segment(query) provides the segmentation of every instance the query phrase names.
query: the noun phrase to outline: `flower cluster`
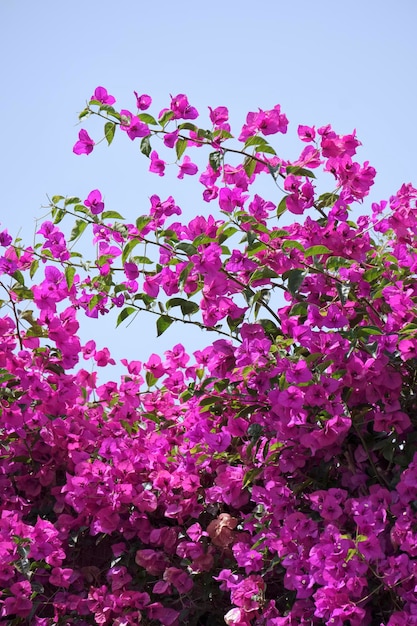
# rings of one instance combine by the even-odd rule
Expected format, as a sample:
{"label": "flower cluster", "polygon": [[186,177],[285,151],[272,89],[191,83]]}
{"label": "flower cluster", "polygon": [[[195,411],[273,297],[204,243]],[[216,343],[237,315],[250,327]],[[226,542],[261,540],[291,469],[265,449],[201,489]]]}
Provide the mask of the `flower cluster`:
{"label": "flower cluster", "polygon": [[[367,197],[376,173],[371,165],[356,161],[357,134],[339,135],[330,127],[298,126],[301,151],[295,162],[278,157],[268,138],[289,128],[280,106],[249,113],[235,143],[225,106],[209,108],[209,129],[196,125],[200,114],[183,93],[172,97],[169,105],[154,117],[149,112],[151,97],[133,92],[137,111],[115,108],[116,98],[99,86],[79,118],[104,117],[104,137],[110,145],[117,131],[138,143],[152,173],[163,176],[176,167],[178,179],[200,181],[203,203],[217,208],[186,221],[174,198],[151,195],[148,214],[126,218],[106,207],[102,191],[95,189],[85,198],[53,196],[50,217],[38,230],[39,240],[32,248],[12,241],[6,230],[0,233],[0,285],[4,293],[0,323],[0,621],[4,625],[115,624],[274,626],[308,625],[357,626],[405,626],[417,624],[417,337],[416,308],[417,190],[409,184],[353,222],[348,214]],[[116,364],[108,347],[78,338],[82,315],[94,318],[116,311],[118,325],[138,314],[155,316],[158,337],[174,323],[193,324],[217,337],[209,346],[190,355],[180,342],[162,354],[141,355],[141,361],[124,359],[121,380],[102,382],[96,370]],[[82,129],[73,153],[89,155],[98,144]],[[328,175],[332,192],[317,194],[314,169]],[[88,235],[93,245],[89,261],[74,249],[79,238]],[[188,152],[207,147],[207,167],[202,173]],[[259,186],[269,180],[273,196],[264,199]],[[76,217],[69,232],[59,225]]]}

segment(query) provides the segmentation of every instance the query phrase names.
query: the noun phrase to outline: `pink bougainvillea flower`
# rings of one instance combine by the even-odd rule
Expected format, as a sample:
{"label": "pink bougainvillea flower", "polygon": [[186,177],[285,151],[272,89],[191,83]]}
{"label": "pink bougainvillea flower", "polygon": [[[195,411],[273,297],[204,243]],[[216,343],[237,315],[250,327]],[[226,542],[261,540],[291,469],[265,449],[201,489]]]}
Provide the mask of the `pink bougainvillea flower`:
{"label": "pink bougainvillea flower", "polygon": [[157,174],[160,176],[164,176],[165,167],[166,163],[161,159],[160,159],[158,154],[156,151],[152,151],[150,157],[151,163],[149,169],[149,171]]}
{"label": "pink bougainvillea flower", "polygon": [[145,293],[151,297],[157,297],[159,292],[160,287],[159,284],[159,277],[156,277],[147,275],[145,278],[143,285],[143,289]]}
{"label": "pink bougainvillea flower", "polygon": [[242,208],[244,203],[249,197],[248,195],[242,195],[242,190],[237,187],[233,188],[228,187],[224,187],[220,189],[219,196],[219,205],[222,211],[224,211],[228,213],[232,213],[236,207]]}
{"label": "pink bougainvillea flower", "polygon": [[176,205],[173,197],[169,196],[165,201],[161,201],[160,197],[155,194],[150,197],[151,204],[150,215],[152,215],[155,221],[162,224],[166,217],[170,216],[174,214],[179,215],[181,214],[181,209]]}
{"label": "pink bougainvillea flower", "polygon": [[91,358],[95,355],[96,351],[96,344],[94,340],[89,340],[82,348],[83,357],[87,360],[87,359]]}
{"label": "pink bougainvillea flower", "polygon": [[187,96],[183,94],[179,94],[176,96],[171,98],[171,104],[170,108],[174,113],[174,119],[195,119],[198,117],[198,113],[197,109],[193,107],[189,104]]}
{"label": "pink bougainvillea flower", "polygon": [[116,100],[112,95],[108,94],[107,90],[104,87],[100,86],[95,89],[95,90],[93,94],[90,99],[90,100],[94,100],[102,103],[102,104],[113,105],[116,101]]}
{"label": "pink bougainvillea flower", "polygon": [[246,119],[246,123],[243,127],[238,141],[246,141],[251,136],[261,133],[264,135],[271,135],[280,132],[284,134],[287,132],[288,120],[285,114],[281,113],[280,105],[276,105],[273,109],[266,111],[260,110],[257,112],[249,112]]}
{"label": "pink bougainvillea flower", "polygon": [[305,142],[309,142],[314,141],[316,133],[314,125],[313,127],[311,127],[303,125],[299,125],[298,128],[297,132],[300,139]]}
{"label": "pink bougainvillea flower", "polygon": [[[115,365],[115,361],[110,355],[110,351],[105,346],[103,349],[95,352],[94,357],[95,360],[98,366],[103,367],[104,367],[109,364],[114,365]],[[106,532],[108,531],[103,531]]]}
{"label": "pink bougainvillea flower", "polygon": [[120,127],[120,129],[126,132],[129,137],[132,141],[136,138],[140,138],[148,136],[150,134],[150,130],[148,126],[137,117],[127,110],[121,110],[120,113],[122,120]]}
{"label": "pink bougainvillea flower", "polygon": [[215,126],[220,126],[225,124],[228,120],[228,110],[225,106],[220,106],[214,109],[208,106],[210,113],[210,119]]}
{"label": "pink bougainvillea flower", "polygon": [[144,368],[148,371],[152,373],[155,378],[159,378],[165,373],[165,368],[159,356],[155,354],[152,354],[144,365]]}
{"label": "pink bougainvillea flower", "polygon": [[12,237],[9,235],[7,230],[3,230],[5,231],[0,232],[0,246],[5,247],[9,246],[10,245],[12,241]]}
{"label": "pink bougainvillea flower", "polygon": [[152,102],[152,98],[149,95],[145,94],[140,95],[135,91],[134,90],[134,94],[136,98],[137,108],[140,110],[147,110],[150,106]]}
{"label": "pink bougainvillea flower", "polygon": [[197,173],[198,169],[196,164],[192,163],[190,158],[187,154],[183,160],[182,164],[179,166],[180,170],[178,175],[178,179],[183,179],[185,174],[186,175],[194,175]]}
{"label": "pink bougainvillea flower", "polygon": [[126,276],[129,280],[134,280],[139,276],[139,272],[138,268],[136,264],[132,262],[126,262],[124,265],[124,269]]}
{"label": "pink bougainvillea flower", "polygon": [[73,148],[73,152],[78,155],[84,154],[88,155],[92,152],[95,144],[95,142],[91,139],[86,130],[82,129],[79,133],[79,141],[76,142]]}
{"label": "pink bougainvillea flower", "polygon": [[92,214],[97,215],[104,211],[104,204],[102,200],[102,193],[97,189],[90,192],[86,200],[84,200],[84,205],[89,208]]}
{"label": "pink bougainvillea flower", "polygon": [[176,143],[178,138],[179,131],[178,129],[170,133],[165,134],[163,139],[164,143],[168,148],[172,148],[174,147]]}

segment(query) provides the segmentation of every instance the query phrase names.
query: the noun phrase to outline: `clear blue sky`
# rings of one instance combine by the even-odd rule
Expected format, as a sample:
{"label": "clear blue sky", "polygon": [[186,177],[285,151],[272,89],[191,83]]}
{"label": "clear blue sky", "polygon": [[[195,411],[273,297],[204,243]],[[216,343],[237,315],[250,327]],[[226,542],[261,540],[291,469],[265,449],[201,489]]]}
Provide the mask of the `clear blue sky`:
{"label": "clear blue sky", "polygon": [[[404,181],[417,184],[417,125],[415,119],[417,108],[417,3],[413,0],[395,2],[367,0],[346,3],[333,0],[300,0],[292,3],[279,0],[189,2],[125,0],[120,3],[104,1],[0,0],[0,43],[2,62],[1,136],[3,145],[1,207],[1,226],[29,241],[34,233],[34,219],[41,216],[49,194],[76,195],[84,198],[91,189],[98,188],[105,194],[107,208],[117,210],[130,219],[147,211],[151,193],[173,194],[187,215],[207,213],[212,207],[201,202],[198,187],[193,180],[192,204],[186,183],[177,187],[174,174],[166,180],[147,174],[147,163],[131,142],[117,140],[109,151],[103,145],[87,158],[74,156],[71,149],[78,135],[77,114],[98,84],[106,87],[125,108],[134,107],[133,90],[152,95],[157,110],[169,104],[169,94],[186,93],[193,105],[203,112],[207,106],[228,105],[235,130],[241,126],[247,111],[280,104],[290,121],[289,136],[279,140],[284,157],[297,155],[296,131],[298,123],[322,125],[330,122],[337,132],[351,132],[355,127],[362,144],[359,160],[368,160],[378,171],[377,181],[363,211],[372,201],[390,197]],[[154,321],[141,318],[127,329],[113,330],[113,323],[91,323],[83,329],[83,338],[93,335],[99,345],[109,345],[116,356],[143,359],[151,352],[161,352],[180,340],[194,349],[215,338],[174,324],[160,340],[155,340]]]}

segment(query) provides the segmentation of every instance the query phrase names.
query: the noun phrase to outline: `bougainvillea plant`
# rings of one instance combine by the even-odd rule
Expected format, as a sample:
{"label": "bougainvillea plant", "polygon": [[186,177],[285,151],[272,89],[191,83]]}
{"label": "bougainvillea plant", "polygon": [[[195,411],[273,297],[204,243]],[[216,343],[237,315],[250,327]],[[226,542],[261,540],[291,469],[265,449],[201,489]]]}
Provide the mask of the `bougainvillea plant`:
{"label": "bougainvillea plant", "polygon": [[[99,86],[79,118],[102,117],[108,145],[117,133],[138,144],[151,172],[161,177],[176,168],[178,178],[201,183],[201,210],[188,222],[173,197],[151,196],[148,214],[125,218],[105,205],[105,190],[93,189],[86,198],[53,196],[48,220],[40,225],[32,248],[13,241],[6,229],[0,233],[2,305],[0,321],[0,624],[10,625],[190,625],[278,626],[311,625],[354,626],[405,626],[417,624],[417,336],[416,303],[417,190],[407,183],[386,202],[375,203],[354,220],[375,178],[375,169],[354,159],[360,143],[354,134],[340,135],[330,127],[298,126],[301,154],[291,162],[276,153],[270,137],[287,131],[288,121],[280,106],[249,113],[242,128],[233,135],[226,107],[209,108],[209,123],[198,125],[199,113],[182,93],[172,98],[168,107],[152,117],[150,96],[134,93],[131,110],[115,108],[116,99]],[[157,336],[174,323],[194,324],[215,341],[190,355],[180,342],[160,356],[144,355],[140,361],[124,359],[121,380],[102,382],[96,372],[115,362],[108,347],[78,339],[80,319],[114,313],[117,326],[147,313],[155,316]],[[73,149],[77,155],[90,155],[99,144],[82,128]],[[93,242],[90,259],[76,250],[79,238]],[[270,198],[257,193],[265,180],[272,181]],[[318,193],[324,180],[330,191]]]}

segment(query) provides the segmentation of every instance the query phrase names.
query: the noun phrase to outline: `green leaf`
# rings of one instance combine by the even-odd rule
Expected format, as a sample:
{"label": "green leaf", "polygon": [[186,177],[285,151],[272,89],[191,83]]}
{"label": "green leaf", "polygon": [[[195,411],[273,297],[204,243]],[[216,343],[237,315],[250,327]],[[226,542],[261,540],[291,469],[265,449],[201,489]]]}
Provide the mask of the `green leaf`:
{"label": "green leaf", "polygon": [[152,217],[148,216],[141,216],[137,218],[135,223],[137,228],[139,232],[148,224],[152,221]]}
{"label": "green leaf", "polygon": [[349,548],[346,555],[345,560],[346,564],[347,563],[358,554],[358,550],[353,548]]}
{"label": "green leaf", "polygon": [[146,124],[157,125],[158,123],[153,116],[147,113],[139,113],[137,117],[144,123]]}
{"label": "green leaf", "polygon": [[312,171],[299,166],[287,166],[286,169],[287,174],[291,174],[297,176],[304,176],[312,178],[316,178],[314,173]]}
{"label": "green leaf", "polygon": [[65,217],[66,213],[65,209],[60,209],[58,210],[53,210],[53,223],[56,224],[60,223],[64,217]]}
{"label": "green leaf", "polygon": [[252,146],[256,146],[265,145],[268,143],[267,140],[262,137],[258,136],[253,136],[248,138],[245,142],[244,147],[245,148]]}
{"label": "green leaf", "polygon": [[116,127],[116,124],[113,122],[106,122],[104,129],[105,137],[109,146],[112,142],[115,134]]}
{"label": "green leaf", "polygon": [[177,160],[179,160],[183,154],[186,149],[187,145],[187,141],[185,139],[179,138],[181,139],[178,139],[175,146],[177,158]]}
{"label": "green leaf", "polygon": [[194,245],[184,242],[180,242],[175,248],[184,252],[189,256],[195,255],[197,252],[197,250]]}
{"label": "green leaf", "polygon": [[295,240],[284,240],[282,243],[282,250],[284,251],[287,249],[296,249],[302,252],[304,252],[304,248],[301,243]]}
{"label": "green leaf", "polygon": [[308,308],[308,304],[305,302],[299,302],[292,307],[289,312],[289,317],[294,316],[300,316],[304,317],[307,313]]}
{"label": "green leaf", "polygon": [[174,116],[174,112],[170,110],[168,110],[163,113],[163,114],[159,119],[158,121],[161,127],[162,125],[163,129],[172,118]]}
{"label": "green leaf", "polygon": [[78,119],[81,120],[86,117],[92,114],[90,112],[87,107],[78,115]]}
{"label": "green leaf", "polygon": [[208,407],[217,404],[221,401],[221,397],[220,399],[219,396],[207,396],[204,398],[199,402],[200,406],[203,406]]}
{"label": "green leaf", "polygon": [[273,340],[274,340],[278,337],[277,336],[281,334],[281,332],[276,323],[271,320],[267,319],[259,319],[258,322],[263,328],[266,334]]}
{"label": "green leaf", "polygon": [[166,303],[166,308],[169,309],[179,306],[183,315],[191,315],[199,311],[199,305],[193,301],[177,297],[169,299]]}
{"label": "green leaf", "polygon": [[80,204],[81,202],[80,198],[76,197],[67,197],[64,202],[64,206],[72,205],[73,204]]}
{"label": "green leaf", "polygon": [[[245,233],[242,238],[240,243],[247,241],[249,247],[253,245],[258,243],[257,234],[249,228],[245,228]],[[253,221],[252,220],[248,221],[243,218],[239,221],[248,225],[253,223]]]}
{"label": "green leaf", "polygon": [[123,308],[117,318],[116,327],[117,327],[128,317],[133,314],[138,312],[136,308],[130,306],[126,306],[128,307]]}
{"label": "green leaf", "polygon": [[281,229],[277,229],[270,232],[269,233],[271,239],[281,238],[284,237],[289,236],[289,232],[285,230]]}
{"label": "green leaf", "polygon": [[384,270],[382,269],[384,268],[373,268],[368,270],[366,270],[363,274],[364,281],[371,282],[378,278]]}
{"label": "green leaf", "polygon": [[339,198],[339,194],[330,193],[326,192],[328,193],[324,193],[319,196],[317,201],[320,207],[332,207]]}
{"label": "green leaf", "polygon": [[332,363],[333,365],[333,361],[332,359],[329,359],[325,360],[317,365],[317,370],[321,373],[323,373]]}
{"label": "green leaf", "polygon": [[89,302],[88,305],[89,310],[93,310],[96,305],[103,299],[97,294],[93,296]]}
{"label": "green leaf", "polygon": [[304,279],[306,274],[306,272],[300,269],[293,269],[283,274],[288,281],[288,289],[293,296],[296,295]]}
{"label": "green leaf", "polygon": [[193,268],[193,263],[189,262],[187,265],[181,272],[179,276],[178,283],[180,285],[184,284],[186,281],[192,268]]}
{"label": "green leaf", "polygon": [[173,321],[170,317],[166,315],[161,315],[158,319],[156,323],[157,331],[157,335],[158,337],[162,335],[169,327],[173,322]]}
{"label": "green leaf", "polygon": [[76,220],[75,225],[71,232],[70,239],[69,237],[69,242],[71,242],[75,240],[80,237],[87,227],[88,223],[86,221],[79,219],[81,220]]}
{"label": "green leaf", "polygon": [[177,233],[173,230],[168,228],[169,229],[163,229],[159,231],[159,235],[164,238],[166,242],[171,243],[176,243],[179,241]]}
{"label": "green leaf", "polygon": [[262,224],[258,223],[256,225],[256,229],[258,232],[262,232],[269,235],[270,233],[270,229],[266,226]]}
{"label": "green leaf", "polygon": [[80,213],[87,214],[85,215],[90,215],[90,210],[82,204],[78,204],[74,207],[74,211]]}
{"label": "green leaf", "polygon": [[355,329],[355,332],[358,337],[367,337],[370,335],[380,335],[380,336],[385,334],[384,331],[383,331],[376,326],[360,326]]}
{"label": "green leaf", "polygon": [[117,212],[115,211],[106,211],[101,214],[101,218],[104,219],[125,219],[124,217]]}
{"label": "green leaf", "polygon": [[255,469],[248,470],[245,474],[243,478],[242,486],[243,488],[244,489],[248,487],[253,483],[255,482],[257,478],[263,470],[262,468],[253,468]]}
{"label": "green leaf", "polygon": [[16,378],[15,375],[8,372],[7,371],[7,370],[2,369],[0,373],[0,381],[1,383],[6,381],[11,380]]}
{"label": "green leaf", "polygon": [[37,259],[31,263],[30,270],[30,278],[32,279],[36,272],[39,266],[39,260]]}
{"label": "green leaf", "polygon": [[218,129],[213,132],[213,137],[216,138],[220,137],[222,139],[230,139],[235,137],[229,132],[223,129]]}
{"label": "green leaf", "polygon": [[62,200],[64,200],[64,196],[58,195],[54,195],[51,200],[53,204],[57,204]]}
{"label": "green leaf", "polygon": [[197,137],[200,139],[206,139],[210,141],[214,140],[213,139],[213,133],[209,130],[199,128],[197,132]]}
{"label": "green leaf", "polygon": [[70,290],[73,284],[73,282],[76,271],[75,267],[68,265],[65,269],[65,277],[68,288]]}
{"label": "green leaf", "polygon": [[194,132],[195,132],[199,129],[198,128],[195,124],[189,122],[185,122],[179,125],[178,124],[178,129],[181,130],[190,130]]}
{"label": "green leaf", "polygon": [[28,288],[24,287],[13,287],[13,292],[22,300],[27,299],[32,300],[34,297],[32,290]]}
{"label": "green leaf", "polygon": [[141,243],[142,242],[138,239],[133,239],[127,243],[123,250],[122,257],[122,263],[124,264],[129,257],[132,251],[137,245]]}
{"label": "green leaf", "polygon": [[265,146],[261,146],[258,148],[256,150],[257,153],[266,153],[270,154],[275,155],[277,154],[273,147],[269,145],[263,145]]}
{"label": "green leaf", "polygon": [[406,334],[414,331],[417,330],[417,324],[415,323],[411,323],[404,325],[402,328],[401,334]]}
{"label": "green leaf", "polygon": [[305,250],[304,255],[306,258],[311,256],[315,256],[325,254],[331,254],[331,250],[329,250],[326,246],[322,245],[317,245],[309,247]]}
{"label": "green leaf", "polygon": [[277,217],[279,218],[287,209],[286,198],[289,196],[284,196],[280,202],[277,207]]}
{"label": "green leaf", "polygon": [[247,431],[247,435],[251,438],[252,442],[253,443],[257,443],[256,442],[261,436],[263,432],[263,429],[261,424],[257,423],[251,423]]}
{"label": "green leaf", "polygon": [[119,121],[121,121],[121,115],[110,105],[102,104],[100,107],[100,112],[105,111],[106,113]]}
{"label": "green leaf", "polygon": [[336,270],[340,268],[341,267],[348,267],[354,262],[350,259],[347,259],[343,257],[337,256],[332,256],[327,259],[326,260],[326,268],[330,270]]}
{"label": "green leaf", "polygon": [[[230,384],[230,380],[227,378],[223,378],[225,379],[216,380],[214,384],[214,388],[215,388],[217,392],[221,394]],[[219,401],[222,402],[222,398],[219,398]]]}
{"label": "green leaf", "polygon": [[261,242],[255,242],[255,243],[247,247],[247,248],[246,252],[248,257],[254,256],[256,254],[262,251],[263,250],[267,249],[267,245]]}
{"label": "green leaf", "polygon": [[139,300],[143,302],[148,310],[151,309],[152,306],[155,300],[156,299],[150,296],[145,293],[139,293],[135,295],[133,299],[136,301]]}
{"label": "green leaf", "polygon": [[253,174],[255,170],[256,166],[256,160],[250,157],[246,157],[244,161],[244,164],[243,164],[246,175],[247,175],[249,179]]}
{"label": "green leaf", "polygon": [[264,266],[254,271],[250,278],[251,283],[258,280],[268,278],[276,278],[279,276],[278,275],[275,271],[270,268],[266,266]]}
{"label": "green leaf", "polygon": [[12,276],[20,285],[25,286],[25,283],[23,275],[19,270],[16,270],[12,275]]}
{"label": "green leaf", "polygon": [[231,332],[235,332],[238,327],[242,324],[244,317],[245,316],[241,316],[238,318],[232,318],[228,315],[226,319],[227,324]]}
{"label": "green leaf", "polygon": [[219,227],[216,234],[218,239],[218,242],[221,244],[226,240],[235,234],[238,230],[236,227],[232,226],[226,226],[228,227],[221,226],[223,227]]}
{"label": "green leaf", "polygon": [[147,136],[142,138],[140,145],[140,150],[145,156],[149,157],[152,149],[150,142],[149,136]]}
{"label": "green leaf", "polygon": [[157,378],[149,371],[147,371],[145,376],[146,382],[149,388],[153,386],[157,382]]}
{"label": "green leaf", "polygon": [[209,163],[212,169],[216,172],[219,170],[222,164],[223,156],[221,152],[217,151],[209,154]]}
{"label": "green leaf", "polygon": [[193,241],[192,245],[197,248],[200,245],[206,244],[210,243],[214,241],[214,238],[208,236],[204,234],[201,234],[196,237]]}
{"label": "green leaf", "polygon": [[148,264],[152,264],[153,262],[152,260],[145,256],[134,256],[133,258],[132,256],[132,261],[139,265]]}

